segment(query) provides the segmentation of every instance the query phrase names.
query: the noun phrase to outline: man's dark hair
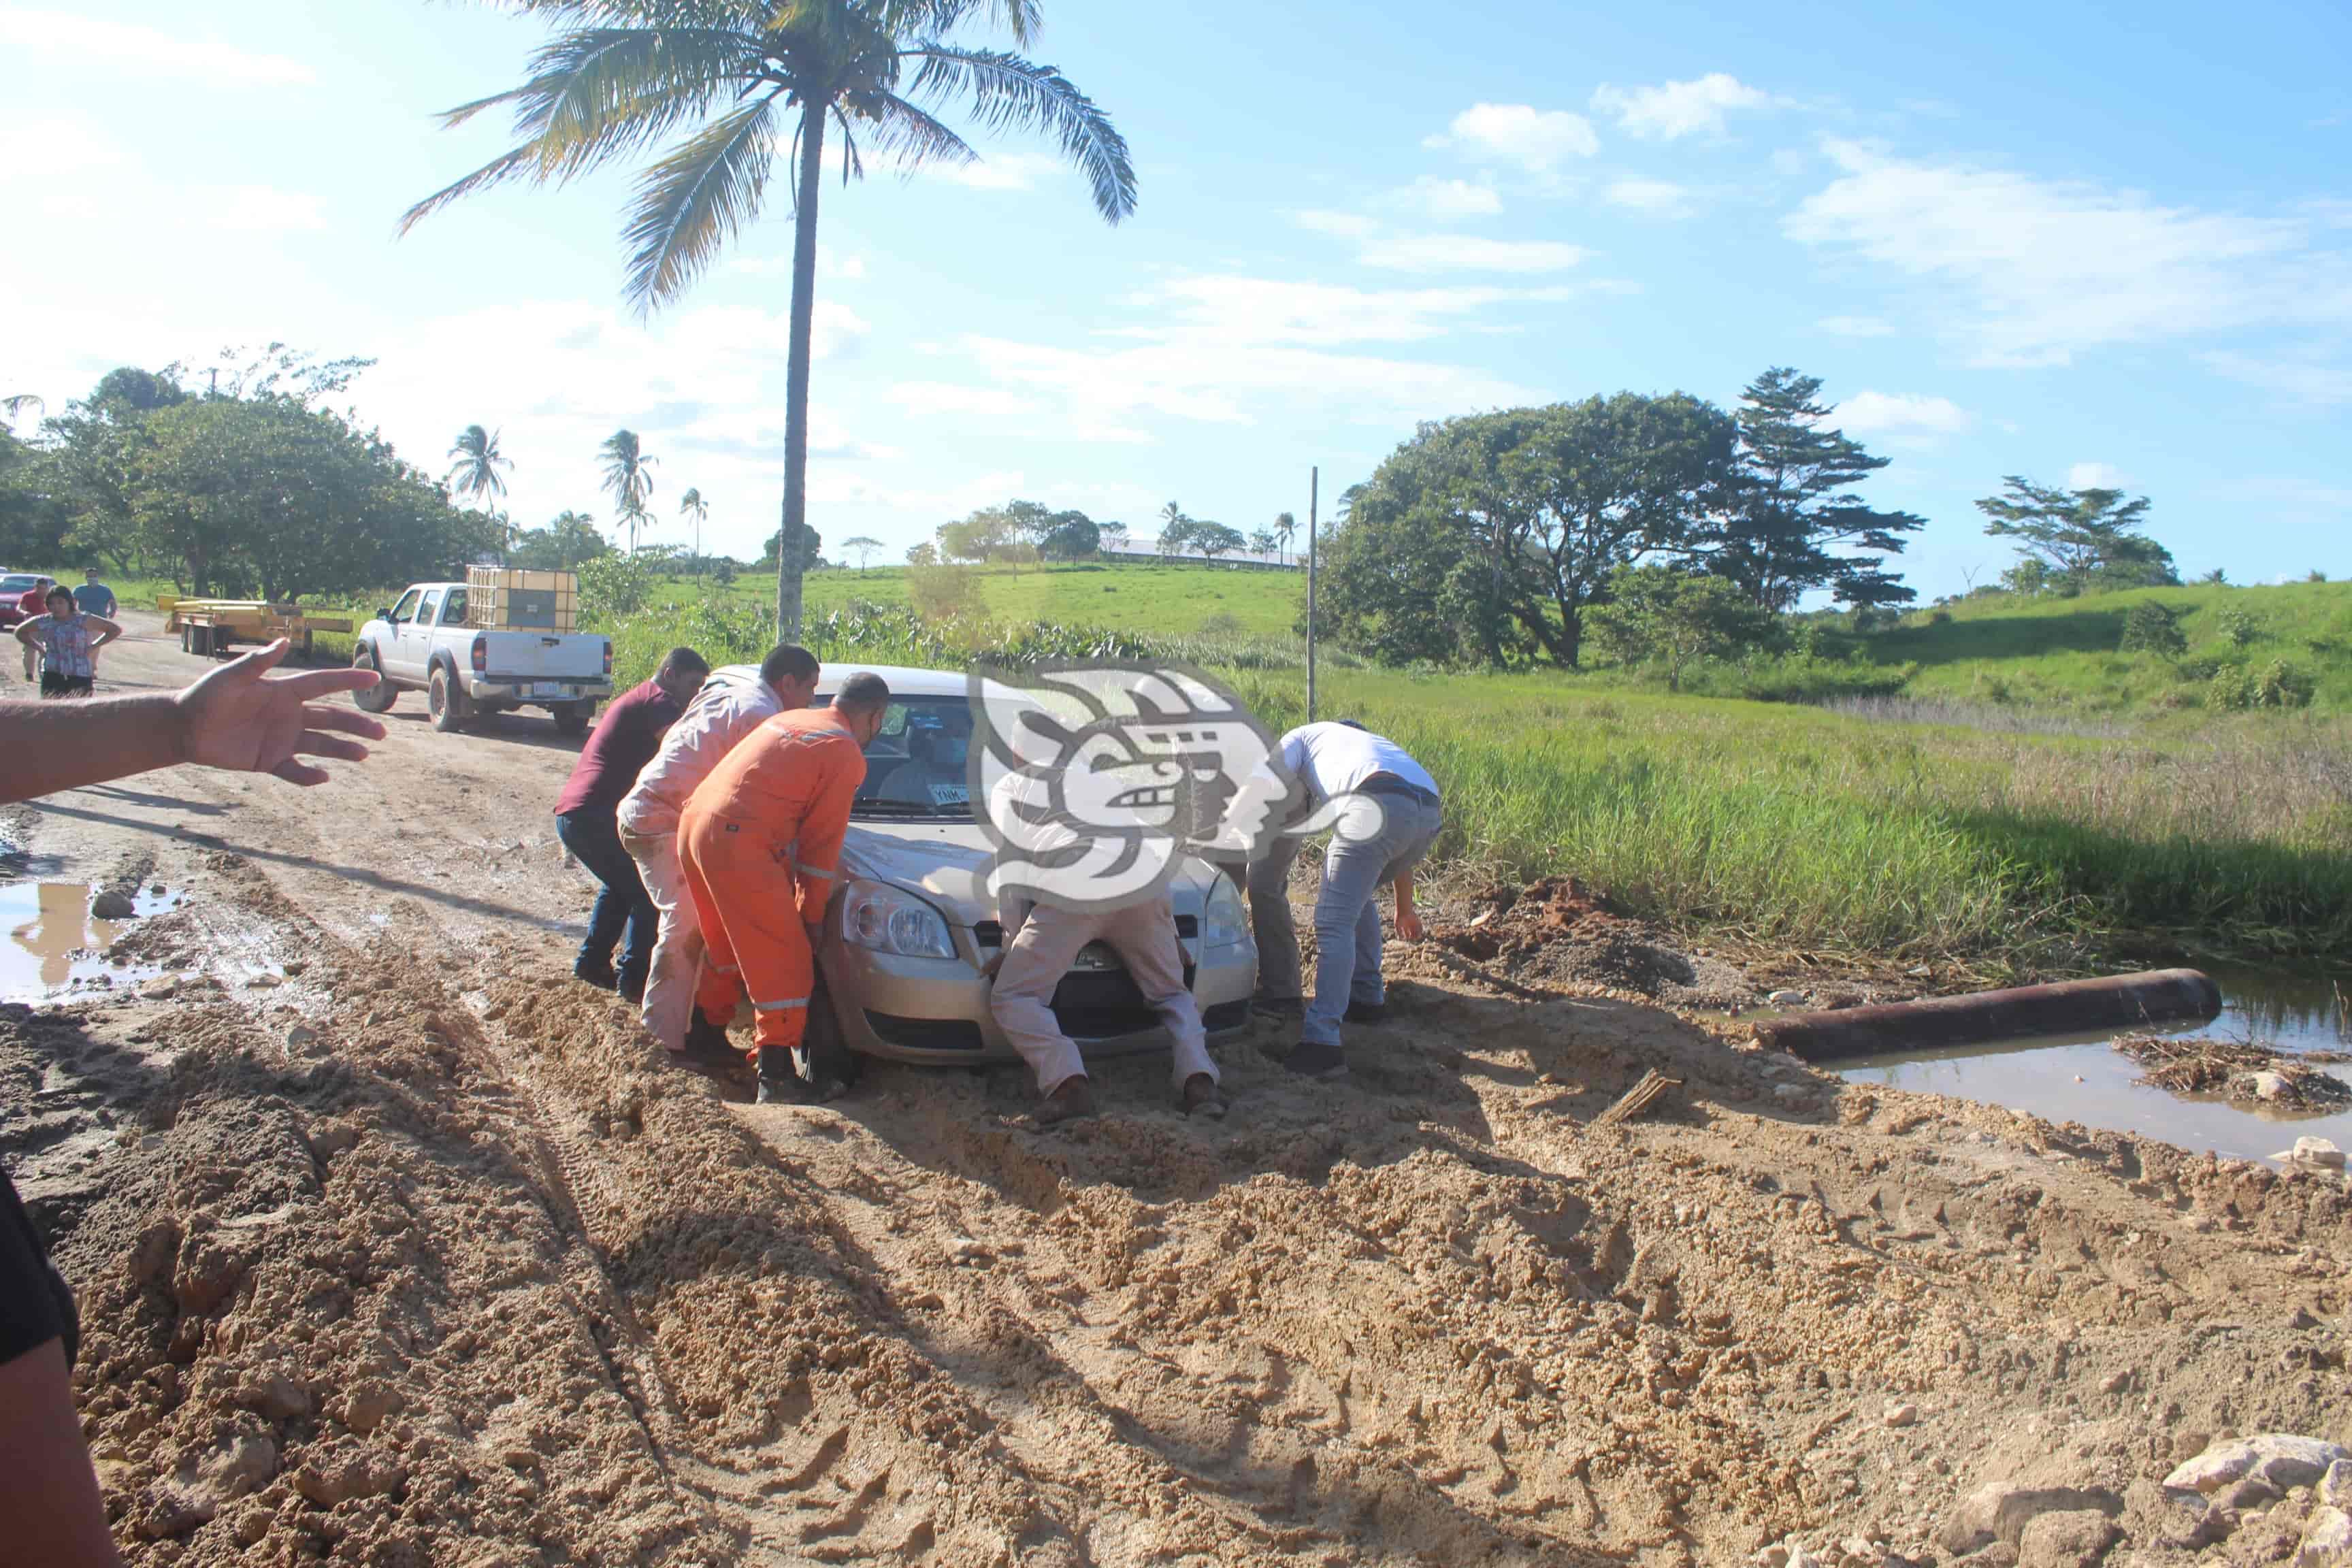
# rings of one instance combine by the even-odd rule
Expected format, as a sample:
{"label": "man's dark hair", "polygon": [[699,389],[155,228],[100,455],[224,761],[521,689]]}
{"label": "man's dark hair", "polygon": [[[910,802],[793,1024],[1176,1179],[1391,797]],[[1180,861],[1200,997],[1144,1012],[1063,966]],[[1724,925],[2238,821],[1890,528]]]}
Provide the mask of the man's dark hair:
{"label": "man's dark hair", "polygon": [[1369,732],[1365,725],[1359,721],[1351,718],[1342,718],[1334,721],[1355,731]]}
{"label": "man's dark hair", "polygon": [[661,670],[707,678],[710,668],[704,657],[691,647],[679,647],[671,648],[662,660]]}
{"label": "man's dark hair", "polygon": [[772,649],[761,663],[760,671],[761,680],[772,688],[780,687],[785,680],[810,681],[817,676],[820,668],[819,659],[804,647],[794,644],[781,644]]}
{"label": "man's dark hair", "polygon": [[860,672],[846,678],[832,700],[832,706],[844,712],[860,714],[877,712],[886,709],[891,699],[888,687],[882,678],[869,672]]}

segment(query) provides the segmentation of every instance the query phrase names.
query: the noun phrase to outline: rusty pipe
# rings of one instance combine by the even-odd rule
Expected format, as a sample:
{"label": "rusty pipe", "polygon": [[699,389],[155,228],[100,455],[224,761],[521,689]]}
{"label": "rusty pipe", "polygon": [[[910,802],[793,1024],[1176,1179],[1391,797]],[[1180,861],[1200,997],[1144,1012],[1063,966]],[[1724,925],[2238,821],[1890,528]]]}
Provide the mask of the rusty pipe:
{"label": "rusty pipe", "polygon": [[2025,1037],[2084,1032],[2168,1022],[2210,1020],[2221,1011],[2221,998],[2217,984],[2203,973],[2185,967],[1813,1013],[1760,1021],[1755,1027],[1759,1040],[1811,1062],[1961,1045]]}

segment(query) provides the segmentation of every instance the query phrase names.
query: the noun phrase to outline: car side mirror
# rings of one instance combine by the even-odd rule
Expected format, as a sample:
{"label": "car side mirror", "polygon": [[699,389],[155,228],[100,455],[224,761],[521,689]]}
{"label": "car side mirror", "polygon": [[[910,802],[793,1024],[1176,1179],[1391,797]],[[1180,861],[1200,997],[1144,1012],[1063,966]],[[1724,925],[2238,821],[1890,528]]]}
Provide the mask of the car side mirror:
{"label": "car side mirror", "polygon": [[379,607],[375,613],[375,617],[388,623],[392,621],[392,610],[388,607]]}

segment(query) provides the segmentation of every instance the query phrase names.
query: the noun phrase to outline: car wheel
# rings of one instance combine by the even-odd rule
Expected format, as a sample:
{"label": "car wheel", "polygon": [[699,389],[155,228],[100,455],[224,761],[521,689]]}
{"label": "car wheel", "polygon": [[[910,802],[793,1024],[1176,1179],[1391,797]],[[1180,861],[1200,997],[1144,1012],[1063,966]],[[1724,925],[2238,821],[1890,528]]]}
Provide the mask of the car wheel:
{"label": "car wheel", "polygon": [[592,700],[582,700],[558,705],[551,710],[558,732],[568,737],[579,737],[588,732],[596,705]]}
{"label": "car wheel", "polygon": [[[353,703],[363,711],[377,714],[387,712],[393,708],[398,694],[388,679],[380,679],[373,688],[352,693]],[[353,650],[352,664],[353,668],[380,671],[373,651],[369,645],[361,644]]]}
{"label": "car wheel", "polygon": [[866,1058],[845,1046],[827,992],[821,979],[813,989],[799,1056],[803,1079],[821,1099],[828,1099],[855,1086],[862,1076]]}
{"label": "car wheel", "polygon": [[467,721],[468,702],[464,693],[457,689],[449,668],[445,665],[433,668],[428,685],[428,710],[433,726],[438,731],[446,732],[457,730]]}

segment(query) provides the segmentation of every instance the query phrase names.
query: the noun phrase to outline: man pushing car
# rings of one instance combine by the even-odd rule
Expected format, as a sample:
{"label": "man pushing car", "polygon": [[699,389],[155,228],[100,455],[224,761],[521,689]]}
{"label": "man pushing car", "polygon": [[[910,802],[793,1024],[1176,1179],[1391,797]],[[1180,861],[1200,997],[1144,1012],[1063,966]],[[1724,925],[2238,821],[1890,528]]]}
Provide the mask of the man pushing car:
{"label": "man pushing car", "polygon": [[697,1000],[700,1028],[724,1030],[748,991],[754,1011],[760,1104],[798,1099],[805,1077],[794,1067],[814,987],[814,941],[833,893],[851,807],[867,772],[864,752],[881,728],[891,697],[882,678],[863,672],[848,677],[828,707],[783,712],[763,721],[697,786],[679,819],[676,844],[680,868],[706,944],[707,961]]}

